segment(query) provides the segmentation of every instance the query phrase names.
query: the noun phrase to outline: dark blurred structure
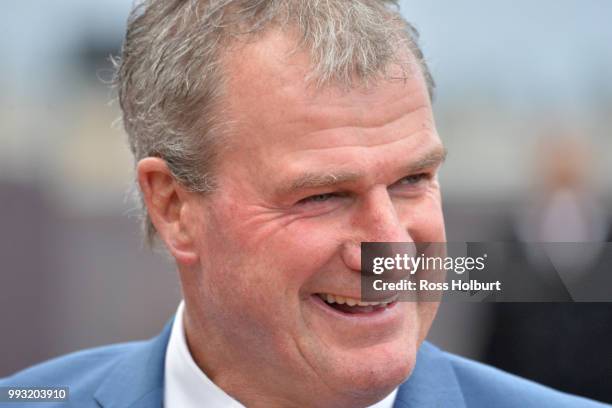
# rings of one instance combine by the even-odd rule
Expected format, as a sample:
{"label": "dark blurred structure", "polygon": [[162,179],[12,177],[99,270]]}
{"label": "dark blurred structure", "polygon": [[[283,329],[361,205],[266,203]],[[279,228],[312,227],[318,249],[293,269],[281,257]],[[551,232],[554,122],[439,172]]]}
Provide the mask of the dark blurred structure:
{"label": "dark blurred structure", "polygon": [[3,233],[0,248],[0,320],[2,327],[1,346],[4,351],[0,357],[0,377],[52,357],[79,349],[154,336],[174,311],[180,298],[180,290],[173,266],[161,256],[154,256],[142,247],[137,221],[120,214],[94,217],[70,216],[53,206],[38,189],[0,183],[0,200],[3,210],[0,214],[0,223]]}
{"label": "dark blurred structure", "polygon": [[[486,354],[486,362],[505,370],[564,391],[585,396],[602,401],[612,402],[612,303],[500,303],[492,305],[492,330]],[[594,156],[584,138],[560,134],[542,140],[537,151],[536,179],[530,201],[524,204],[509,230],[508,239],[523,242],[587,242],[592,243],[559,258],[559,254],[548,254],[556,264],[562,262],[565,270],[571,272],[567,278],[577,282],[588,279],[593,270],[612,265],[612,259],[603,259],[599,243],[612,240],[612,230],[603,206],[591,183]],[[526,250],[513,256],[511,268],[523,272],[527,271],[536,279],[545,279],[554,272],[551,260],[539,255],[527,245],[521,246]]]}

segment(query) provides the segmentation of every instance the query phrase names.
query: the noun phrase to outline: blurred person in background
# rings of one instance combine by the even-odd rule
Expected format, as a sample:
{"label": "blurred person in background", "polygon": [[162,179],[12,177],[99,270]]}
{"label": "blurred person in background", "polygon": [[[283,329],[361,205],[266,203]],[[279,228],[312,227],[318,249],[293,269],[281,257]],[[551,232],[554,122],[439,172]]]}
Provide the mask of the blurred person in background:
{"label": "blurred person in background", "polygon": [[[602,250],[612,237],[612,230],[597,192],[593,178],[597,158],[587,138],[565,128],[556,128],[541,138],[535,151],[534,176],[532,193],[515,218],[509,240],[524,243],[518,247],[522,249],[509,263],[543,282],[551,284],[562,270],[562,285],[576,287],[588,283],[592,273],[612,273],[604,269],[611,261]],[[485,359],[490,364],[542,383],[603,401],[612,402],[612,354],[610,350],[612,339],[612,308],[609,303],[571,303],[571,293],[566,293],[569,303],[498,303],[493,305],[493,326]],[[585,243],[580,245],[559,245],[557,251],[553,243]]]}

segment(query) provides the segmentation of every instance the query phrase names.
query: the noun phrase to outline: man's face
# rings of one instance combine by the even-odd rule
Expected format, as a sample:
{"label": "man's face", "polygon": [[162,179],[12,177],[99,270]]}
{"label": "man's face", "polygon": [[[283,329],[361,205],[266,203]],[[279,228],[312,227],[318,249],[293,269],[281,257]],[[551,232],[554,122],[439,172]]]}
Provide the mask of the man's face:
{"label": "man's face", "polygon": [[309,68],[306,56],[298,54],[287,58],[289,44],[280,34],[272,34],[227,58],[229,81],[225,104],[234,126],[229,147],[223,150],[216,174],[220,190],[201,200],[196,223],[199,263],[197,276],[183,279],[189,317],[198,323],[213,351],[203,354],[203,361],[213,372],[213,380],[227,389],[246,382],[257,383],[261,393],[303,405],[343,406],[357,402],[370,403],[382,398],[407,377],[414,366],[417,349],[427,333],[437,308],[437,303],[404,302],[363,308],[324,302],[328,295],[360,299],[360,241],[399,241],[444,242],[445,236],[439,186],[435,176],[444,152],[435,129],[425,82],[416,68],[407,80],[380,81],[373,86],[345,91],[333,88],[316,91],[303,82]]}

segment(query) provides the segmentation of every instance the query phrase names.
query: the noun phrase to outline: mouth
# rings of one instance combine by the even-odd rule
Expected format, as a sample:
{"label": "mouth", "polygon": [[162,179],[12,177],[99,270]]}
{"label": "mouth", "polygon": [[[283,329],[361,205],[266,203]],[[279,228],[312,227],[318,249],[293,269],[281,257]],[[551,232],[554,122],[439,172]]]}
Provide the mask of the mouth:
{"label": "mouth", "polygon": [[322,303],[326,307],[338,313],[341,313],[345,315],[369,315],[383,312],[388,309],[394,307],[397,302],[397,296],[387,299],[379,301],[371,301],[367,302],[355,298],[331,294],[325,293],[318,293],[313,295],[314,298]]}

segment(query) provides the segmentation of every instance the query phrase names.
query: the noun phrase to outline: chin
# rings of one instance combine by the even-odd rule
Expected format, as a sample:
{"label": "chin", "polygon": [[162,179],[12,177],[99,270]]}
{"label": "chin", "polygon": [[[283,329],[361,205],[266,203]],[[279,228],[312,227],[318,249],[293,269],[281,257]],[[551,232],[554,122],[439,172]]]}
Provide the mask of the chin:
{"label": "chin", "polygon": [[[333,383],[337,385],[336,389],[352,400],[353,407],[358,405],[367,406],[381,400],[407,379],[413,371],[416,361],[416,345],[411,345],[409,340],[396,344],[384,344],[366,348],[350,354],[360,353],[344,363],[335,367]],[[349,367],[348,361],[352,362]]]}

